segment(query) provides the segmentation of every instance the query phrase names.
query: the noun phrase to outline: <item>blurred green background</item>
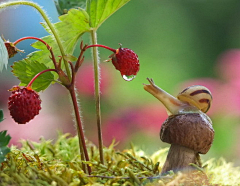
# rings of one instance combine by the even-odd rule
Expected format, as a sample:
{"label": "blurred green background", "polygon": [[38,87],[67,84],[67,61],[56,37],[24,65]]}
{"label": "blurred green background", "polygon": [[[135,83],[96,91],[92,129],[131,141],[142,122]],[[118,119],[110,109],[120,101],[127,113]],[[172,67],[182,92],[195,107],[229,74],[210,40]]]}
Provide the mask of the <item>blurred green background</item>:
{"label": "blurred green background", "polygon": [[[136,78],[130,82],[124,81],[119,72],[115,70],[113,65],[104,62],[111,53],[104,49],[99,49],[100,53],[102,72],[102,96],[101,100],[104,144],[108,146],[114,137],[119,142],[117,149],[129,148],[131,142],[148,154],[170,145],[160,142],[159,135],[161,124],[167,117],[166,113],[161,103],[148,93],[143,90],[143,83],[147,83],[146,77],[154,78],[155,84],[174,95],[181,91],[184,85],[199,83],[207,86],[213,92],[213,104],[209,114],[213,121],[213,126],[215,130],[215,139],[213,145],[208,154],[203,156],[204,159],[215,157],[224,157],[239,164],[240,150],[240,77],[238,76],[240,69],[239,49],[240,45],[240,0],[234,0],[147,0],[132,0],[109,18],[98,30],[98,43],[114,48],[118,48],[120,43],[125,47],[133,50],[138,54],[140,62],[140,70]],[[7,106],[8,89],[18,82],[10,72],[10,68],[0,74],[1,98],[0,106],[4,109],[6,119],[0,129],[9,130],[14,137],[12,143],[16,144],[19,139],[24,138],[38,140],[41,135],[49,139],[56,137],[56,130],[75,133],[71,116],[69,99],[66,91],[58,85],[54,85],[42,93],[43,109],[35,120],[26,125],[19,126],[12,121],[8,113]],[[11,41],[27,35],[41,37],[47,34],[39,24],[42,20],[37,12],[28,7],[20,7],[0,11],[0,34]],[[96,142],[96,127],[93,88],[93,77],[91,57],[91,53],[87,51],[85,63],[79,73],[77,84],[86,134],[89,140]],[[54,1],[44,0],[42,1],[35,1],[45,8],[53,22],[58,22]],[[21,47],[19,43],[19,49],[24,49],[27,53],[17,55],[11,62],[22,58],[33,50],[26,41]],[[82,39],[87,43],[89,42],[89,34],[85,33]],[[80,52],[76,49],[75,56]]]}

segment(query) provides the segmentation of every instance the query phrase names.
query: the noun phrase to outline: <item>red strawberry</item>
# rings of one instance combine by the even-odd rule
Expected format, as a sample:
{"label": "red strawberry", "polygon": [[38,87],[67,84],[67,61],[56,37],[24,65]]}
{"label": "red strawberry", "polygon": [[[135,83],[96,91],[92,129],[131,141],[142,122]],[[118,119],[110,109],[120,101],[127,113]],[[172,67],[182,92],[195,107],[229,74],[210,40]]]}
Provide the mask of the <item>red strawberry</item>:
{"label": "red strawberry", "polygon": [[101,47],[109,50],[115,53],[108,57],[111,59],[105,61],[107,62],[111,60],[116,69],[120,71],[121,74],[126,81],[130,81],[133,80],[139,70],[139,62],[138,57],[136,53],[130,49],[126,48],[122,48],[120,43],[120,48],[118,49],[114,49],[104,45],[98,44],[93,44],[95,45],[90,45],[85,48],[85,51],[87,48],[94,47]]}
{"label": "red strawberry", "polygon": [[9,98],[8,104],[8,108],[12,117],[16,122],[20,124],[24,124],[32,119],[37,115],[39,114],[39,110],[41,109],[40,103],[41,105],[41,101],[38,94],[33,90],[29,87],[20,88],[19,86],[14,86],[13,88],[8,91],[12,91],[12,93],[10,97]]}
{"label": "red strawberry", "polygon": [[130,49],[126,48],[121,48],[121,47],[115,51],[117,52],[115,53],[111,56],[112,58],[112,62],[116,69],[120,71],[121,73],[121,75],[129,76],[134,75],[136,75],[139,70],[139,62],[138,57],[136,53]]}

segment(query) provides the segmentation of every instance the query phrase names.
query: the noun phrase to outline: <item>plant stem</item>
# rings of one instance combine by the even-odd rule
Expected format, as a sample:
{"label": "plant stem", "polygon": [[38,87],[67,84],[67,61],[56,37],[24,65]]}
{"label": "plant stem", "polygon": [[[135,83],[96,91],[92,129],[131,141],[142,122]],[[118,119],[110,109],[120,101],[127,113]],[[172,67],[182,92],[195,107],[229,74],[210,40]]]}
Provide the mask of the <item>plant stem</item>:
{"label": "plant stem", "polygon": [[[99,69],[100,69],[99,64],[99,60],[97,47],[93,47],[92,50],[93,59],[94,63],[94,70],[95,96],[96,115],[97,120],[98,136],[99,150],[100,160],[102,164],[104,164],[103,147],[102,133],[101,124],[101,116],[100,99],[100,84],[99,78],[100,74]],[[91,30],[91,39],[92,45],[96,45],[97,43],[97,34],[95,29]]]}
{"label": "plant stem", "polygon": [[115,53],[116,53],[116,49],[111,48],[107,46],[99,44],[92,44],[94,45],[89,45],[85,48],[88,49],[86,48],[97,47],[101,47],[109,50]]}
{"label": "plant stem", "polygon": [[42,74],[46,72],[53,71],[55,71],[57,74],[57,70],[55,69],[47,69],[45,70],[44,70],[35,75],[32,79],[27,86],[27,87],[31,87],[32,83]]}
{"label": "plant stem", "polygon": [[46,45],[48,49],[51,48],[46,42],[39,38],[35,37],[28,36],[30,37],[24,37],[17,40],[12,44],[15,45],[16,45],[22,41],[29,39],[32,39],[37,40],[41,42],[45,45]]}
{"label": "plant stem", "polygon": [[[25,5],[30,6],[36,9],[41,15],[50,29],[53,35],[54,36],[59,48],[61,53],[63,57],[65,56],[65,52],[63,46],[59,37],[53,25],[49,19],[46,14],[40,6],[35,3],[28,1],[14,1],[12,2],[8,2],[0,4],[0,9],[5,8],[10,6],[19,5]],[[66,60],[64,58],[64,63],[66,70],[68,78],[71,79],[71,76],[68,64]]]}
{"label": "plant stem", "polygon": [[[76,93],[74,89],[74,86],[72,86],[67,90],[69,90],[72,100],[74,108],[75,114],[77,125],[78,134],[79,138],[79,142],[80,154],[81,152],[81,146],[82,148],[82,149],[84,153],[86,161],[89,161],[89,158],[86,145],[84,137],[83,128],[80,116],[79,109],[77,102]],[[89,165],[87,165],[89,175],[90,173],[91,175],[91,169]]]}
{"label": "plant stem", "polygon": [[73,72],[73,69],[72,72],[77,73],[77,72],[79,68],[82,64],[84,60],[84,56],[83,55],[87,48],[87,45],[83,46],[83,42],[81,42],[80,47],[80,49],[81,51],[77,61],[75,64],[75,68]]}
{"label": "plant stem", "polygon": [[[86,145],[85,140],[84,134],[83,127],[81,120],[79,109],[80,108],[78,105],[76,94],[75,85],[75,81],[76,73],[73,65],[70,61],[69,63],[72,71],[72,78],[71,85],[66,87],[69,91],[71,96],[74,108],[77,125],[78,136],[79,142],[79,148],[81,156],[81,160],[84,161],[84,160],[89,161],[89,156],[88,154]],[[91,175],[91,168],[88,164],[87,166],[89,175],[90,173]],[[82,168],[83,169],[85,173],[85,166],[83,163]]]}
{"label": "plant stem", "polygon": [[62,66],[60,65],[59,64],[59,68],[58,68],[55,57],[52,50],[52,47],[47,44],[46,42],[39,38],[35,37],[34,37],[28,36],[30,37],[24,37],[17,40],[12,44],[15,46],[22,41],[26,40],[31,39],[37,40],[43,43],[47,48],[50,52],[52,56],[52,58],[51,58],[54,64],[55,69],[58,70],[60,70],[58,69]]}

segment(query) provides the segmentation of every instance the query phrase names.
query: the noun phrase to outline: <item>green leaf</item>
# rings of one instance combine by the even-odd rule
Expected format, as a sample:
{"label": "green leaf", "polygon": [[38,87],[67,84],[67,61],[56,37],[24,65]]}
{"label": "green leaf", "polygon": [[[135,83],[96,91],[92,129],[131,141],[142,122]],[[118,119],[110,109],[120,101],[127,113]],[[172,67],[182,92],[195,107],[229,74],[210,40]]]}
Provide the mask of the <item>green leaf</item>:
{"label": "green leaf", "polygon": [[62,57],[67,61],[77,61],[78,58],[72,55],[68,55],[68,54]]}
{"label": "green leaf", "polygon": [[85,9],[86,4],[86,0],[54,0],[55,4],[59,14],[63,14],[67,13],[68,10],[72,8],[79,8],[79,7],[83,9]]}
{"label": "green leaf", "polygon": [[11,138],[9,135],[6,136],[7,131],[5,130],[3,131],[1,131],[0,134],[0,147],[7,146]]}
{"label": "green leaf", "polygon": [[[15,76],[18,77],[21,82],[21,85],[24,86],[28,85],[28,84],[32,79],[35,75],[44,70],[48,69],[48,67],[44,64],[37,61],[32,61],[28,59],[24,59],[20,61],[14,63],[12,67],[13,69],[13,71],[12,71]],[[32,88],[36,91],[38,92],[46,89],[54,80],[54,75],[50,72],[46,72],[42,74],[34,81],[33,85],[32,83]]]}
{"label": "green leaf", "polygon": [[8,59],[8,52],[6,47],[5,46],[4,42],[0,36],[0,71],[2,71],[5,65],[6,70],[7,69]]}
{"label": "green leaf", "polygon": [[6,135],[7,131],[5,130],[6,131],[1,131],[0,134],[0,163],[1,163],[6,160],[5,159],[6,154],[10,152],[10,150],[7,146],[11,138],[9,135]]}
{"label": "green leaf", "polygon": [[3,110],[0,110],[0,121],[1,123],[4,119]]}
{"label": "green leaf", "polygon": [[[63,45],[65,53],[68,55],[72,55],[78,40],[82,34],[89,31],[90,29],[89,24],[88,15],[84,10],[80,9],[71,9],[68,13],[59,17],[60,21],[60,22],[54,24],[54,26],[57,32],[58,33]],[[30,59],[34,61],[35,60],[39,61],[41,63],[45,63],[49,68],[53,68],[53,64],[49,57],[50,55],[49,51],[48,50],[45,45],[44,45],[39,41],[32,44],[33,47],[40,50],[30,54]],[[41,38],[50,45],[56,58],[61,55],[60,51],[56,42],[52,35],[51,35]],[[42,23],[43,27],[50,33],[51,33],[49,29],[46,24]]]}
{"label": "green leaf", "polygon": [[90,26],[94,28],[98,28],[106,19],[119,9],[128,2],[131,0],[87,0],[87,9],[86,7],[87,12],[89,15]]}

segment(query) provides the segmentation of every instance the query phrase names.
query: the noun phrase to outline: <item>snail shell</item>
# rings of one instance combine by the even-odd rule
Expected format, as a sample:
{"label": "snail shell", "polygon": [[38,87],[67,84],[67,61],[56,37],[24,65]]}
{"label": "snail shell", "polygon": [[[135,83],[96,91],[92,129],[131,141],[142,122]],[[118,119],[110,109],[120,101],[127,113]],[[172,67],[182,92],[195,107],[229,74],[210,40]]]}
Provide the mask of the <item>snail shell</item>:
{"label": "snail shell", "polygon": [[189,103],[189,104],[194,106],[201,110],[202,112],[206,113],[209,109],[211,105],[212,99],[212,95],[210,91],[210,90],[203,86],[199,85],[195,85],[188,87],[178,94],[177,98],[181,101],[183,101]]}

